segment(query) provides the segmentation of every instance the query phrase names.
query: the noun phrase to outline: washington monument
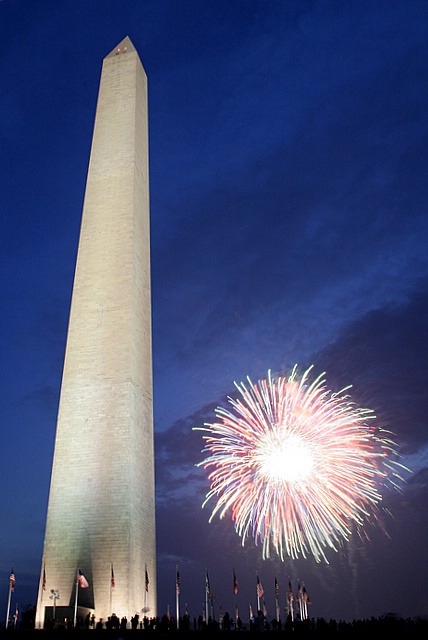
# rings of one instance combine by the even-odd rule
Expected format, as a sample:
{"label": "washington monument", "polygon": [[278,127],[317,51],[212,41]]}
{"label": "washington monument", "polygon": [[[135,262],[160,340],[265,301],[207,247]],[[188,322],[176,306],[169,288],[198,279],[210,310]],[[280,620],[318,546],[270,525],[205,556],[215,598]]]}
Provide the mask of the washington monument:
{"label": "washington monument", "polygon": [[118,617],[157,616],[157,604],[153,412],[148,130],[147,78],[138,54],[127,36],[103,61],[84,201],[71,304],[57,421],[56,434],[36,615],[36,629],[55,616],[58,622],[82,619],[88,615],[105,620],[114,612]]}

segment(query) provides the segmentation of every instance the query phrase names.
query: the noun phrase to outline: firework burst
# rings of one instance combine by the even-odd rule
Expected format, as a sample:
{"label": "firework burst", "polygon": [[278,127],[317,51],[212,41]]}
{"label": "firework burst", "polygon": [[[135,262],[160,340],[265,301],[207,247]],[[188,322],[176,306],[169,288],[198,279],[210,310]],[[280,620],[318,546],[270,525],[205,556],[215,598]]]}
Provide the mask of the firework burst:
{"label": "firework burst", "polygon": [[229,511],[242,544],[251,536],[262,545],[263,558],[269,557],[271,545],[281,558],[313,555],[317,562],[327,561],[326,549],[337,551],[341,543],[348,540],[354,524],[360,532],[367,521],[376,516],[382,497],[382,488],[388,484],[397,487],[401,479],[396,444],[390,439],[391,433],[372,425],[375,418],[372,410],[358,407],[350,398],[347,387],[336,393],[328,390],[323,373],[310,383],[309,378],[312,366],[299,377],[296,364],[289,376],[274,378],[271,374],[254,385],[248,377],[248,385],[234,383],[240,395],[237,399],[228,398],[232,410],[219,407],[215,411],[218,421],[194,428],[208,433],[203,436],[205,459],[197,465],[209,470],[210,489],[202,506],[214,498],[216,502],[210,517],[210,522],[217,513],[222,519]]}

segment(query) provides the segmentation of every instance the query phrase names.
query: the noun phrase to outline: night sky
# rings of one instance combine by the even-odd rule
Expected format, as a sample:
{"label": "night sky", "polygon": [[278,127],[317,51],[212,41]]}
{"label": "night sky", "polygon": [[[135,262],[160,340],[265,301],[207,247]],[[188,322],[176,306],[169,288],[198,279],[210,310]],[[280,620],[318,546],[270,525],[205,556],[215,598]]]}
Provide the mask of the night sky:
{"label": "night sky", "polygon": [[[263,583],[268,617],[274,618],[274,578],[278,580],[282,611],[289,579],[305,583],[311,602],[309,616],[350,620],[395,612],[404,617],[428,614],[428,417],[427,404],[428,362],[428,2],[424,0],[288,0],[42,0],[1,0],[0,7],[0,213],[1,268],[0,521],[0,621],[5,619],[10,569],[13,564],[17,581],[11,607],[36,603],[68,316],[102,59],[128,34],[138,52],[149,79],[149,102],[154,391],[158,564],[158,612],[175,614],[175,567],[180,565],[182,614],[187,604],[191,617],[200,615],[205,598],[205,567],[215,596],[215,610],[234,612],[233,569],[239,582],[237,602],[241,616],[247,622],[249,601],[256,608],[256,571]],[[195,465],[202,460],[203,435],[193,428],[215,420],[214,409],[236,394],[234,383],[290,372],[296,362],[302,370],[313,364],[315,373],[325,372],[329,387],[337,390],[349,384],[356,404],[372,408],[380,424],[394,433],[405,466],[411,469],[401,489],[384,494],[381,526],[369,527],[367,541],[354,536],[322,564],[309,559],[265,559],[251,537],[243,547],[229,515],[209,523],[210,508],[201,506],[209,487],[206,471]]]}

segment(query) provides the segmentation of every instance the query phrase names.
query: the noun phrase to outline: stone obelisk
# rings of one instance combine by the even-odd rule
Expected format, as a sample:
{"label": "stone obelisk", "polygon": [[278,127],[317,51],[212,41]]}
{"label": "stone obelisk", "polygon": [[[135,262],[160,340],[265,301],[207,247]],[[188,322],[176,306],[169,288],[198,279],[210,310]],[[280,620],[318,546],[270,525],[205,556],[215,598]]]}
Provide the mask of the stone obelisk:
{"label": "stone obelisk", "polygon": [[[81,224],[58,412],[56,434],[36,616],[36,627],[42,627],[52,614],[53,600],[57,592],[55,616],[58,622],[75,617],[77,621],[89,614],[104,620],[114,612],[119,618],[157,614],[152,358],[147,76],[130,38],[126,37],[103,61]],[[77,580],[79,570],[90,584],[82,589]]]}

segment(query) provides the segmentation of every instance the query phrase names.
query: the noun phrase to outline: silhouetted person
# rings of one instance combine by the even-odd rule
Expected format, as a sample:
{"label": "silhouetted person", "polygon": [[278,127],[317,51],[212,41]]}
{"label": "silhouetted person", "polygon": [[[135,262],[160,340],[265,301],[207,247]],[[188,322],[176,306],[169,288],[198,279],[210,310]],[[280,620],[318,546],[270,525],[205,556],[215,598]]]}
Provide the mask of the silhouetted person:
{"label": "silhouetted person", "polygon": [[265,630],[265,617],[262,611],[263,610],[258,610],[256,619],[255,620],[255,627],[256,631],[260,632],[264,632]]}
{"label": "silhouetted person", "polygon": [[231,626],[231,621],[229,613],[227,611],[224,613],[223,620],[223,629],[229,631]]}

